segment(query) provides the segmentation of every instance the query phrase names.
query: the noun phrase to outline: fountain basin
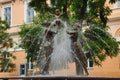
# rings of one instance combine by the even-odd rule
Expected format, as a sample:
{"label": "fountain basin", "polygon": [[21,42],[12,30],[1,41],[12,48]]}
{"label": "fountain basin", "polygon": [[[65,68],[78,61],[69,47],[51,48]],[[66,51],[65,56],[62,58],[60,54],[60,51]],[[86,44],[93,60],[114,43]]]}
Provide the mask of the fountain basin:
{"label": "fountain basin", "polygon": [[37,76],[23,77],[15,77],[17,76],[13,77],[0,77],[0,80],[16,80],[20,79],[25,80],[120,80],[120,78],[114,77],[97,77],[83,76],[55,76],[47,75],[49,76],[44,75],[46,76]]}

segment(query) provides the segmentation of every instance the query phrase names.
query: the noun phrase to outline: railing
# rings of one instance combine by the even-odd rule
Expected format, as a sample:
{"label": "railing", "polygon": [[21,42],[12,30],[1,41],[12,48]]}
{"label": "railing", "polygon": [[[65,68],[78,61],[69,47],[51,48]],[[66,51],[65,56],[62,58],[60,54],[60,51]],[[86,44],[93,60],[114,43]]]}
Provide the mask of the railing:
{"label": "railing", "polygon": [[0,80],[120,80],[120,78],[104,77],[87,77],[73,76],[36,76],[32,77],[0,77]]}

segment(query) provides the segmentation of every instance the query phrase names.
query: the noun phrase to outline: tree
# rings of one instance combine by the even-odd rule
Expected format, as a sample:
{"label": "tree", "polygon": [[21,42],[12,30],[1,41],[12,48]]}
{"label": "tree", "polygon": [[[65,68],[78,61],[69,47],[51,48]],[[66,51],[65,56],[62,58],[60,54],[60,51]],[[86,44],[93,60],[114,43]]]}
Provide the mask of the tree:
{"label": "tree", "polygon": [[6,21],[2,21],[0,18],[0,71],[3,72],[10,72],[14,70],[15,66],[15,64],[11,62],[13,61],[10,59],[15,59],[15,56],[7,50],[13,46],[13,42],[11,37],[10,39],[10,35],[5,31],[10,28]]}
{"label": "tree", "polygon": [[[72,0],[50,0],[50,5],[47,4],[46,0],[31,0],[31,3],[30,1],[29,6],[33,7],[38,13],[41,20],[39,21],[42,22],[49,19],[48,17],[44,17],[50,13],[54,14],[54,10],[57,9],[59,9],[63,14],[63,16],[61,18],[69,22],[70,26],[71,25],[77,22],[80,26],[79,31],[79,41],[82,45],[81,44],[81,48],[82,46],[85,52],[89,52],[89,56],[88,57],[93,59],[94,63],[98,65],[101,65],[101,62],[104,61],[107,56],[108,56],[112,57],[117,56],[119,48],[118,49],[118,44],[115,39],[115,38],[112,37],[107,31],[109,27],[107,24],[108,18],[107,18],[110,14],[112,12],[110,8],[107,6],[105,4],[107,0]],[[109,0],[109,3],[112,4],[116,2],[116,0]],[[83,27],[86,27],[84,26],[89,26],[84,32],[83,31]],[[77,68],[77,74],[79,74],[79,65]],[[30,53],[34,53],[31,51],[27,52]],[[26,47],[26,52],[28,49],[28,47]],[[26,34],[25,32],[24,34]],[[32,35],[31,33],[30,35]],[[24,44],[26,44],[25,42]],[[112,43],[112,47],[111,45]],[[36,51],[37,53],[37,50]]]}
{"label": "tree", "polygon": [[37,54],[39,54],[40,50],[39,52],[40,48],[40,47],[42,43],[42,37],[43,39],[42,34],[43,36],[42,32],[43,34],[43,29],[37,24],[32,23],[28,25],[24,24],[21,28],[21,29],[20,33],[19,31],[20,37],[22,37],[22,43],[20,45],[22,48],[26,50],[27,56],[27,62],[31,61],[32,62],[36,60],[37,58]]}

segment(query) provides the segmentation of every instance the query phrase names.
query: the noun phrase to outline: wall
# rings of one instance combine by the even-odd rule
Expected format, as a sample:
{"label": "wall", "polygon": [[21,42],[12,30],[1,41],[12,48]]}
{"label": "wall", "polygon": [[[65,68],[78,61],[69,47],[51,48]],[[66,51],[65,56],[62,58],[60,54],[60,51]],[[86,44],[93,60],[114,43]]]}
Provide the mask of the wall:
{"label": "wall", "polygon": [[15,54],[16,58],[17,59],[11,61],[16,64],[16,66],[15,71],[11,72],[0,72],[0,77],[7,76],[19,76],[20,71],[19,73],[20,64],[25,64],[26,62],[26,60],[25,51],[21,50],[14,52],[12,52],[14,56]]}
{"label": "wall", "polygon": [[118,55],[118,56],[113,58],[107,57],[107,58],[102,64],[102,66],[94,66],[93,69],[89,69],[90,76],[104,76],[109,77],[107,76],[112,77],[120,77],[120,55]]}

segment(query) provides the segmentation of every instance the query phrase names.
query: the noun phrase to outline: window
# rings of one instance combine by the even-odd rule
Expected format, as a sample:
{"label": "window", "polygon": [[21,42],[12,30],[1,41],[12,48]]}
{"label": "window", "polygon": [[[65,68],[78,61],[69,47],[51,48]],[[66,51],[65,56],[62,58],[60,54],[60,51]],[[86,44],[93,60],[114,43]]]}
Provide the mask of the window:
{"label": "window", "polygon": [[26,64],[20,64],[20,76],[25,76],[26,74]]}
{"label": "window", "polygon": [[34,17],[35,13],[34,9],[28,6],[29,1],[26,0],[25,3],[25,23],[28,23],[32,21]]}
{"label": "window", "polygon": [[117,7],[115,8],[120,8],[120,0],[117,0],[115,6]]}
{"label": "window", "polygon": [[93,68],[93,60],[89,58],[87,61],[87,67],[89,68]]}
{"label": "window", "polygon": [[3,10],[2,14],[3,12],[2,16],[2,20],[6,20],[9,25],[11,25],[11,6],[7,6],[3,7],[3,8],[2,12]]}

